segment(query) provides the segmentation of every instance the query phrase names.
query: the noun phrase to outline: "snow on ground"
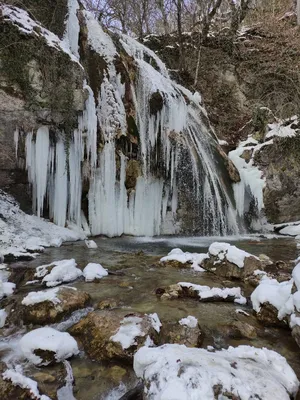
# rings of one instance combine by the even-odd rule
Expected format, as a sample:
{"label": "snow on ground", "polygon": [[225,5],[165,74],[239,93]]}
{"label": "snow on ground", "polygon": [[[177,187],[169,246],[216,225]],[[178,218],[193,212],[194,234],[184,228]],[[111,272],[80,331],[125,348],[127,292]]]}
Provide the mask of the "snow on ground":
{"label": "snow on ground", "polygon": [[144,380],[146,398],[156,400],[177,400],[200,399],[211,400],[215,399],[214,387],[218,386],[222,392],[218,398],[232,398],[224,393],[232,394],[242,400],[247,400],[251,398],[259,398],[263,400],[288,400],[297,393],[299,385],[296,375],[284,357],[273,351],[264,348],[260,349],[249,346],[239,346],[235,348],[230,347],[226,350],[211,352],[204,349],[187,348],[183,345],[169,344],[157,348],[141,347],[134,356],[134,369],[137,377]]}
{"label": "snow on ground", "polygon": [[142,318],[134,316],[130,316],[124,318],[121,322],[121,326],[116,334],[110,337],[110,340],[120,343],[123,349],[127,349],[136,344],[135,338],[138,337],[145,336],[145,334],[141,328]]}
{"label": "snow on ground", "polygon": [[28,215],[21,211],[17,202],[10,196],[0,190],[0,253],[5,257],[11,255],[17,258],[20,257],[33,258],[37,255],[31,252],[42,251],[44,247],[59,247],[65,241],[75,241],[84,239],[85,235],[81,232],[72,230],[58,226],[45,220],[32,215]]}
{"label": "snow on ground", "polygon": [[245,258],[249,257],[253,257],[257,259],[259,259],[257,257],[247,252],[237,248],[236,246],[231,245],[227,243],[217,242],[211,244],[208,251],[213,256],[217,256],[220,261],[224,260],[226,258],[229,262],[234,264],[240,268],[244,267]]}
{"label": "snow on ground", "polygon": [[[70,282],[75,280],[83,274],[79,268],[76,268],[77,265],[74,259],[56,261],[50,264],[37,267],[35,277],[39,278],[43,277],[42,282],[46,284],[46,286],[51,287],[56,286],[62,283]],[[48,267],[54,266],[49,273]]]}
{"label": "snow on ground", "polygon": [[268,139],[272,138],[276,136],[284,138],[289,137],[295,137],[297,133],[297,131],[291,126],[295,125],[294,126],[298,124],[298,118],[296,115],[294,119],[293,117],[289,120],[290,124],[286,125],[286,121],[279,121],[268,125],[269,131],[266,135],[266,139]]}
{"label": "snow on ground", "polygon": [[48,396],[44,395],[40,395],[38,388],[37,382],[23,375],[21,366],[16,366],[16,368],[14,369],[7,369],[2,375],[3,379],[6,380],[10,380],[14,386],[18,386],[24,389],[29,389],[30,393],[33,397],[34,399],[39,400],[51,400]]}
{"label": "snow on ground", "polygon": [[193,316],[189,316],[185,318],[181,318],[183,319],[179,320],[179,324],[185,326],[192,328],[195,328],[198,324],[198,319]]}
{"label": "snow on ground", "polygon": [[209,258],[209,255],[205,253],[194,253],[184,252],[180,249],[179,248],[175,248],[168,253],[168,255],[160,259],[160,262],[164,263],[165,262],[171,261],[175,261],[179,262],[183,264],[189,263],[193,269],[199,272],[201,272],[205,271],[201,266],[202,262],[206,259]]}
{"label": "snow on ground", "polygon": [[241,288],[237,287],[233,288],[219,288],[215,287],[211,288],[208,286],[197,285],[192,283],[186,282],[179,282],[178,285],[182,287],[192,288],[193,290],[197,292],[200,300],[216,299],[225,300],[229,297],[233,297],[235,302],[241,304],[246,304],[246,298],[242,296],[241,292]]}
{"label": "snow on ground", "polygon": [[42,360],[42,358],[35,354],[35,350],[42,350],[54,352],[56,361],[59,362],[79,353],[79,352],[76,340],[69,334],[66,332],[60,332],[52,328],[48,327],[44,327],[31,331],[23,336],[20,341],[19,344],[22,354],[22,355],[32,363],[36,365],[47,365],[50,363]]}
{"label": "snow on ground", "polygon": [[103,277],[108,275],[108,273],[107,269],[103,268],[101,264],[94,263],[90,263],[84,268],[83,273],[84,278],[85,276],[85,281],[87,282],[91,282],[97,279],[102,279]]}

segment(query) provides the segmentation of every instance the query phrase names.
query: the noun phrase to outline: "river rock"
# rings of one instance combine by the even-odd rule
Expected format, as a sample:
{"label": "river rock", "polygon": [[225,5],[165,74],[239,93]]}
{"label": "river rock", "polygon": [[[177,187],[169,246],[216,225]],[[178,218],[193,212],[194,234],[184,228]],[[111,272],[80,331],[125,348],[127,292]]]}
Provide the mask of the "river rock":
{"label": "river rock", "polygon": [[222,326],[217,330],[218,334],[226,338],[240,339],[243,338],[250,339],[255,339],[257,336],[257,332],[256,328],[248,323],[243,322],[239,321],[235,321],[231,324],[230,324]]}
{"label": "river rock", "polygon": [[[46,290],[37,292],[31,292],[22,300],[23,317],[25,324],[29,324],[29,323],[41,325],[57,322],[69,315],[74,311],[83,308],[87,306],[91,299],[89,294],[71,287],[58,287],[60,288]],[[54,297],[50,300],[43,301],[43,298],[47,298],[47,293],[53,293]],[[30,304],[31,298],[34,303]]]}
{"label": "river rock", "polygon": [[266,326],[268,326],[288,327],[288,325],[283,321],[278,319],[278,309],[268,302],[261,304],[261,306],[260,311],[256,313],[256,316],[259,321]]}
{"label": "river rock", "polygon": [[165,343],[182,344],[188,347],[199,347],[203,344],[204,335],[200,328],[198,321],[196,326],[189,326],[184,324],[180,324],[179,322],[173,323],[175,322],[167,322],[169,323],[164,323],[161,332],[161,344]]}
{"label": "river rock", "polygon": [[254,270],[263,270],[264,264],[259,258],[234,246],[227,243],[215,242],[209,248],[209,258],[204,259],[203,266],[204,269],[215,274],[220,277],[226,278],[243,280],[247,277],[253,274]]}
{"label": "river rock", "polygon": [[154,342],[158,343],[158,332],[159,328],[156,327],[152,317],[148,315],[135,313],[129,314],[125,311],[121,310],[110,311],[106,310],[98,311],[98,310],[88,314],[85,318],[71,328],[70,333],[80,339],[85,350],[89,357],[98,361],[118,359],[126,361],[131,361],[136,350],[143,345],[148,337]]}
{"label": "river rock", "polygon": [[202,302],[220,302],[218,301],[235,302],[241,304],[246,304],[247,300],[242,295],[240,287],[227,288],[229,287],[222,288],[214,287],[210,287],[202,285],[198,285],[188,282],[178,282],[180,283],[163,288],[158,288],[155,294],[163,300],[169,300],[179,298],[191,298],[196,299]]}

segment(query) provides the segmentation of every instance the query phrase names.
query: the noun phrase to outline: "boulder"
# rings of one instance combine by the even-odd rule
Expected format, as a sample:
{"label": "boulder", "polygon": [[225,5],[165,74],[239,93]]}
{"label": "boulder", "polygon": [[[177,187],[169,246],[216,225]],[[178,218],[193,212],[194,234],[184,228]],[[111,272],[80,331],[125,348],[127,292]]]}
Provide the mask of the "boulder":
{"label": "boulder", "polygon": [[71,287],[66,286],[53,289],[35,292],[30,292],[22,301],[23,321],[24,319],[25,324],[35,324],[42,325],[57,322],[69,315],[74,311],[83,308],[87,306],[91,299],[89,294]]}
{"label": "boulder", "polygon": [[279,320],[278,317],[278,309],[268,302],[262,304],[259,312],[256,313],[256,316],[259,321],[266,326],[275,326],[288,328],[288,327],[287,323],[283,320]]}
{"label": "boulder", "polygon": [[253,255],[227,243],[223,243],[215,242],[209,248],[209,258],[204,259],[203,268],[206,270],[215,274],[220,277],[231,279],[236,279],[243,280],[249,276],[252,275],[255,270],[262,270],[264,267],[264,263],[257,257]]}
{"label": "boulder", "polygon": [[179,322],[172,322],[164,323],[161,332],[161,343],[167,343],[180,344],[184,345],[188,347],[199,347],[203,344],[204,335],[197,321],[196,326],[188,324],[187,325]]}
{"label": "boulder", "polygon": [[133,313],[129,315],[127,311],[119,310],[110,311],[106,310],[98,310],[88,314],[85,318],[71,328],[70,333],[81,341],[84,348],[89,357],[98,361],[119,359],[125,361],[132,361],[135,351],[143,345],[148,337],[154,342],[158,343],[158,333],[159,329],[155,324],[152,316],[150,315]]}
{"label": "boulder", "polygon": [[188,348],[184,345],[169,344],[155,348],[142,347],[134,356],[134,369],[137,377],[142,379],[144,386],[144,400],[161,398],[170,399],[227,399],[238,400],[254,398],[265,400],[288,400],[295,397],[298,391],[299,384],[296,374],[281,355],[265,348],[261,349],[249,346],[239,346],[212,352],[202,349]]}

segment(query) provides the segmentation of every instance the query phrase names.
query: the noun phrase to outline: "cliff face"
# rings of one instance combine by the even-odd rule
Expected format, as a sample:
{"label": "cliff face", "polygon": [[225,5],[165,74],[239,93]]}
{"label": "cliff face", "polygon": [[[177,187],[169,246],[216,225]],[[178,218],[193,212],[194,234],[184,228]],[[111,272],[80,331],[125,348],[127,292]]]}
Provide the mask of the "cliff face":
{"label": "cliff face", "polygon": [[[5,5],[1,6],[1,51],[0,123],[1,131],[0,146],[6,158],[1,157],[1,187],[16,196],[25,209],[29,209],[29,197],[33,198],[33,210],[37,215],[50,217],[56,224],[65,225],[67,220],[79,226],[83,223],[94,234],[120,235],[124,233],[135,234],[150,234],[185,232],[198,232],[204,234],[237,232],[238,228],[235,220],[231,181],[239,181],[239,176],[233,165],[219,147],[198,94],[193,94],[170,79],[167,69],[155,53],[127,36],[115,36],[104,32],[99,23],[74,0],[56,2],[47,15],[34,0],[24,4],[30,15],[22,8]],[[54,25],[51,17],[58,9],[67,11],[63,19],[59,17]]]}

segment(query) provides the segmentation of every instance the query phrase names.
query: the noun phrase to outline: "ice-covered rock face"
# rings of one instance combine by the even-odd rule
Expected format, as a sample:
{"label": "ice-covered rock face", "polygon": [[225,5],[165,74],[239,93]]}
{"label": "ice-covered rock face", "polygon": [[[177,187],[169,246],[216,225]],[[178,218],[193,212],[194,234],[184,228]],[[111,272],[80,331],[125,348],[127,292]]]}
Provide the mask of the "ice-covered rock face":
{"label": "ice-covered rock face", "polygon": [[[91,233],[117,236],[122,234],[143,235],[155,235],[197,229],[202,234],[223,234],[238,232],[234,210],[223,178],[229,182],[226,171],[217,171],[216,157],[220,162],[220,157],[216,151],[217,142],[209,125],[199,94],[194,94],[172,81],[163,63],[153,52],[133,39],[126,36],[113,36],[106,33],[92,15],[78,8],[77,0],[69,0],[69,15],[63,40],[47,32],[44,28],[39,30],[39,35],[47,36],[47,45],[70,57],[70,62],[82,65],[86,78],[83,84],[86,94],[84,111],[78,114],[77,126],[73,126],[70,132],[59,131],[59,127],[43,124],[36,130],[23,132],[15,130],[16,154],[21,155],[21,143],[25,144],[26,167],[33,192],[33,208],[38,217],[46,214],[45,206],[48,200],[50,217],[57,224],[63,226],[69,221],[87,229],[87,219]],[[22,10],[6,7],[4,11],[5,20],[10,21],[24,34],[30,34],[35,40],[36,23]]]}

